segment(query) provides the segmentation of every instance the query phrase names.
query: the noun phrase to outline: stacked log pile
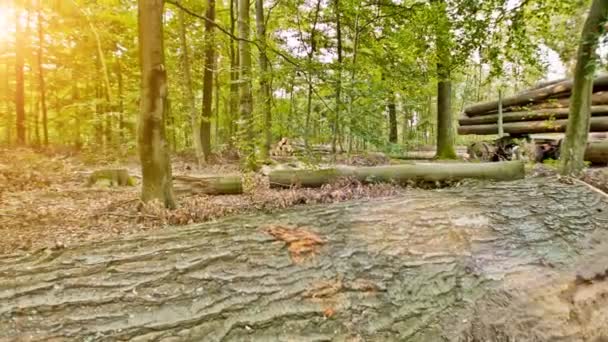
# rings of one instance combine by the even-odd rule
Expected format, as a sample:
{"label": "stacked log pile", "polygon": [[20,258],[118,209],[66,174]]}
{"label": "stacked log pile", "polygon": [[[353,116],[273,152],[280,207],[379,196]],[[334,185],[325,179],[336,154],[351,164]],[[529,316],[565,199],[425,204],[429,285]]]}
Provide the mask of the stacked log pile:
{"label": "stacked log pile", "polygon": [[[512,135],[523,135],[539,133],[565,132],[567,123],[569,102],[573,84],[572,80],[561,80],[543,84],[521,93],[502,99],[502,110],[503,132]],[[458,133],[464,135],[471,134],[484,135],[499,134],[499,101],[490,101],[475,104],[466,108],[464,115],[459,121]],[[590,128],[590,132],[603,132],[608,131],[608,75],[601,75],[594,80],[591,111],[592,115]]]}

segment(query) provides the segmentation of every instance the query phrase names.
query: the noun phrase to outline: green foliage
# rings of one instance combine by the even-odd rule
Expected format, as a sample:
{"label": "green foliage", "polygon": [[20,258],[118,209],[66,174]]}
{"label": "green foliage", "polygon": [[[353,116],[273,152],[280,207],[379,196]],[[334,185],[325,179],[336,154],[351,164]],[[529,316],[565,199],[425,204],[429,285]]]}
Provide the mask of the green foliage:
{"label": "green foliage", "polygon": [[[271,132],[275,142],[284,136],[298,141],[304,138],[309,99],[311,104],[310,128],[312,144],[330,144],[334,134],[332,122],[338,120],[337,143],[343,150],[374,149],[395,153],[422,145],[434,145],[436,133],[436,113],[435,102],[438,59],[449,65],[453,87],[452,111],[459,114],[466,104],[494,97],[500,85],[508,95],[541,78],[547,66],[541,63],[539,45],[556,51],[564,63],[569,64],[576,50],[577,38],[572,32],[581,26],[588,0],[532,0],[515,2],[503,0],[383,1],[369,3],[347,0],[340,1],[343,61],[337,61],[336,13],[332,1],[321,1],[317,13],[315,1],[266,1],[265,9],[270,79],[273,91]],[[134,153],[140,85],[137,44],[137,13],[135,0],[68,0],[41,2],[43,42],[37,38],[36,8],[18,8],[23,14],[30,13],[26,67],[26,110],[28,141],[34,144],[42,123],[36,108],[39,101],[36,52],[42,43],[48,109],[48,131],[51,144],[69,145],[94,151]],[[231,48],[236,43],[229,34],[231,25],[230,1],[218,1],[215,43],[218,57],[214,70],[219,87],[214,87],[214,102],[211,120],[212,143],[216,152],[249,143],[239,128],[242,122],[230,106],[231,96],[231,79]],[[167,138],[174,152],[193,149],[188,93],[184,88],[184,68],[179,34],[178,7],[171,1],[165,4],[165,52],[169,83],[170,114],[165,122]],[[196,113],[201,113],[204,52],[207,42],[202,19],[189,14],[204,15],[206,1],[183,0],[176,3],[190,11],[185,17]],[[0,41],[0,79],[8,80],[0,86],[0,140],[9,143],[15,142],[14,90],[14,39]],[[265,127],[259,104],[259,66],[254,62],[253,76],[255,146],[262,146]],[[395,96],[400,144],[388,144],[389,127],[386,102]],[[260,50],[254,22],[251,27],[253,62],[258,60]],[[336,117],[336,85],[341,84],[340,117]],[[440,57],[438,41],[446,47],[450,58]],[[471,138],[456,137],[459,144]],[[104,84],[107,75],[111,88]]]}

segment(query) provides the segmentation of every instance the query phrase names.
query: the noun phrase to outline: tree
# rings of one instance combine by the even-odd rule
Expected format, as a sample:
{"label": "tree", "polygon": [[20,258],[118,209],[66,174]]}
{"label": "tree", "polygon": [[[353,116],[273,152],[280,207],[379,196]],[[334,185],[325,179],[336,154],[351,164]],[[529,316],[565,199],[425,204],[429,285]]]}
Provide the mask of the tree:
{"label": "tree", "polygon": [[437,151],[436,158],[441,159],[455,159],[456,155],[454,147],[454,133],[451,104],[451,99],[450,58],[451,60],[449,47],[450,35],[449,21],[447,17],[447,13],[445,0],[436,0],[439,12],[437,23],[436,46],[437,44]]}
{"label": "tree", "polygon": [[44,38],[42,22],[42,16],[41,14],[42,10],[39,1],[37,10],[38,12],[37,18],[38,34],[39,45],[38,48],[38,58],[39,84],[40,104],[42,113],[42,117],[43,137],[44,146],[48,146],[49,142],[48,137],[48,119],[46,99],[46,91],[44,74],[43,59],[43,48]]}
{"label": "tree", "polygon": [[[24,32],[21,26],[21,20],[15,20],[15,64],[16,86],[15,94],[16,116],[17,144],[22,145],[26,144],[25,101],[24,69],[25,50],[24,49],[25,41]],[[19,6],[22,1],[16,1]],[[17,15],[18,19],[21,16]]]}
{"label": "tree", "polygon": [[214,31],[215,9],[215,0],[208,0],[206,14],[208,19],[205,23],[206,43],[203,84],[203,93],[202,116],[200,131],[200,138],[205,161],[208,161],[211,153],[211,123],[213,96],[213,85],[215,62],[215,51],[213,31]]}
{"label": "tree", "polygon": [[239,0],[238,13],[238,23],[240,62],[240,101],[239,106],[240,120],[242,124],[241,130],[243,131],[242,153],[245,168],[252,170],[256,168],[255,144],[253,129],[253,111],[252,82],[251,78],[252,72],[252,65],[249,39],[250,23],[250,7],[249,0]]}
{"label": "tree", "polygon": [[163,33],[162,17],[164,4],[164,0],[138,0],[138,33],[141,81],[140,116],[139,121],[138,142],[142,171],[142,201],[146,201],[158,199],[167,207],[175,208],[172,185],[172,175],[165,137],[164,121],[167,108],[167,77],[164,58]]}
{"label": "tree", "polygon": [[395,95],[392,91],[391,93],[387,104],[389,115],[389,142],[395,144],[398,142],[397,116],[396,110]]}
{"label": "tree", "polygon": [[269,158],[272,141],[272,129],[271,96],[270,76],[268,68],[268,61],[266,45],[266,25],[264,15],[264,9],[263,0],[256,0],[256,19],[257,35],[260,46],[259,62],[260,70],[260,96],[262,109],[264,120],[264,139],[262,151],[262,158]]}
{"label": "tree", "polygon": [[201,136],[198,117],[196,111],[195,98],[192,81],[189,55],[185,20],[183,10],[179,10],[180,39],[183,74],[183,85],[187,99],[187,104],[190,116],[190,123],[192,131],[192,139],[195,149],[195,153],[199,163],[203,160],[203,151],[201,143]]}
{"label": "tree", "polygon": [[565,139],[561,149],[560,174],[565,175],[578,175],[584,167],[584,156],[590,124],[590,116],[591,96],[593,89],[593,78],[597,60],[596,51],[598,43],[598,35],[604,31],[604,27],[608,14],[608,0],[593,0],[589,13],[581,34],[574,76],[574,81],[570,103],[570,111]]}

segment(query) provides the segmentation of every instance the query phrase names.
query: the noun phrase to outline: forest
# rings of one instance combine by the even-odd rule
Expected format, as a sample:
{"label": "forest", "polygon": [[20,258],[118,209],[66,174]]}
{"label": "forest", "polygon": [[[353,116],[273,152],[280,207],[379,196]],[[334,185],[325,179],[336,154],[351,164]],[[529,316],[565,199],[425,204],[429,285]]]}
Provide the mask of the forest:
{"label": "forest", "polygon": [[556,341],[602,341],[608,338],[608,113],[608,0],[0,0],[0,235],[0,341]]}

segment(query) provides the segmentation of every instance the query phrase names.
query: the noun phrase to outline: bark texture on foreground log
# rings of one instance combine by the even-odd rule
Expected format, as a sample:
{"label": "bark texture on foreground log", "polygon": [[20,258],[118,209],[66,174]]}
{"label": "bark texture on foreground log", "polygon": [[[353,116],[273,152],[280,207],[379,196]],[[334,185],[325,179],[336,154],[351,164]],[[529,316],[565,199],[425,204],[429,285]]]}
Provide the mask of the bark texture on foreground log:
{"label": "bark texture on foreground log", "polygon": [[459,180],[468,178],[496,180],[513,180],[525,177],[524,164],[518,161],[491,163],[419,163],[399,165],[364,167],[339,167],[330,169],[312,170],[279,170],[270,172],[269,177],[271,187],[289,187],[293,186],[312,187],[317,187],[334,182],[341,177],[351,177],[365,183],[376,183],[381,182],[405,184],[410,181],[426,181],[426,182]]}
{"label": "bark texture on foreground log", "polygon": [[[503,113],[503,122],[535,121],[539,120],[558,119],[568,119],[569,108],[557,108],[553,109],[545,109],[516,112]],[[496,124],[498,121],[498,114],[493,114],[489,115],[479,116],[469,118],[465,117],[458,120],[461,126],[465,126],[485,124]],[[608,116],[608,106],[603,106],[591,106],[591,112],[592,116]]]}
{"label": "bark texture on foreground log", "polygon": [[[0,340],[64,341],[508,341],[579,341],[608,336],[608,282],[599,275],[606,270],[607,258],[593,254],[606,246],[598,245],[608,227],[608,206],[603,197],[582,185],[569,185],[545,178],[493,184],[469,184],[465,187],[435,191],[412,190],[397,198],[298,208],[271,214],[258,214],[225,219],[217,222],[82,246],[24,254],[0,256]],[[299,236],[320,236],[317,253],[299,264],[289,257],[293,247],[275,237],[296,226]]]}
{"label": "bark texture on foreground log", "polygon": [[222,195],[239,194],[243,193],[242,180],[239,175],[217,176],[211,176],[201,177],[191,176],[178,175],[173,176],[174,184],[174,188],[176,192],[188,192],[200,194],[215,195]]}
{"label": "bark texture on foreground log", "polygon": [[584,160],[592,163],[593,164],[604,165],[608,164],[608,139],[607,141],[593,142],[588,143],[585,151]]}
{"label": "bark texture on foreground log", "polygon": [[[552,97],[569,94],[572,90],[573,80],[567,80],[542,88],[532,90],[502,99],[502,104],[504,108],[512,106],[524,106],[540,102]],[[478,116],[498,109],[498,101],[488,101],[490,102],[479,103],[465,108],[465,113],[469,116]],[[595,79],[593,91],[596,92],[608,89],[608,75],[604,75]]]}
{"label": "bark texture on foreground log", "polygon": [[[515,122],[511,122],[503,124],[504,133],[517,134],[553,133],[565,132],[568,121],[567,119],[563,119],[559,120],[531,121]],[[498,134],[498,128],[497,124],[487,124],[483,125],[458,126],[458,134],[463,135],[473,134],[482,135],[487,135]],[[608,131],[608,117],[591,117],[590,132],[604,132]]]}

